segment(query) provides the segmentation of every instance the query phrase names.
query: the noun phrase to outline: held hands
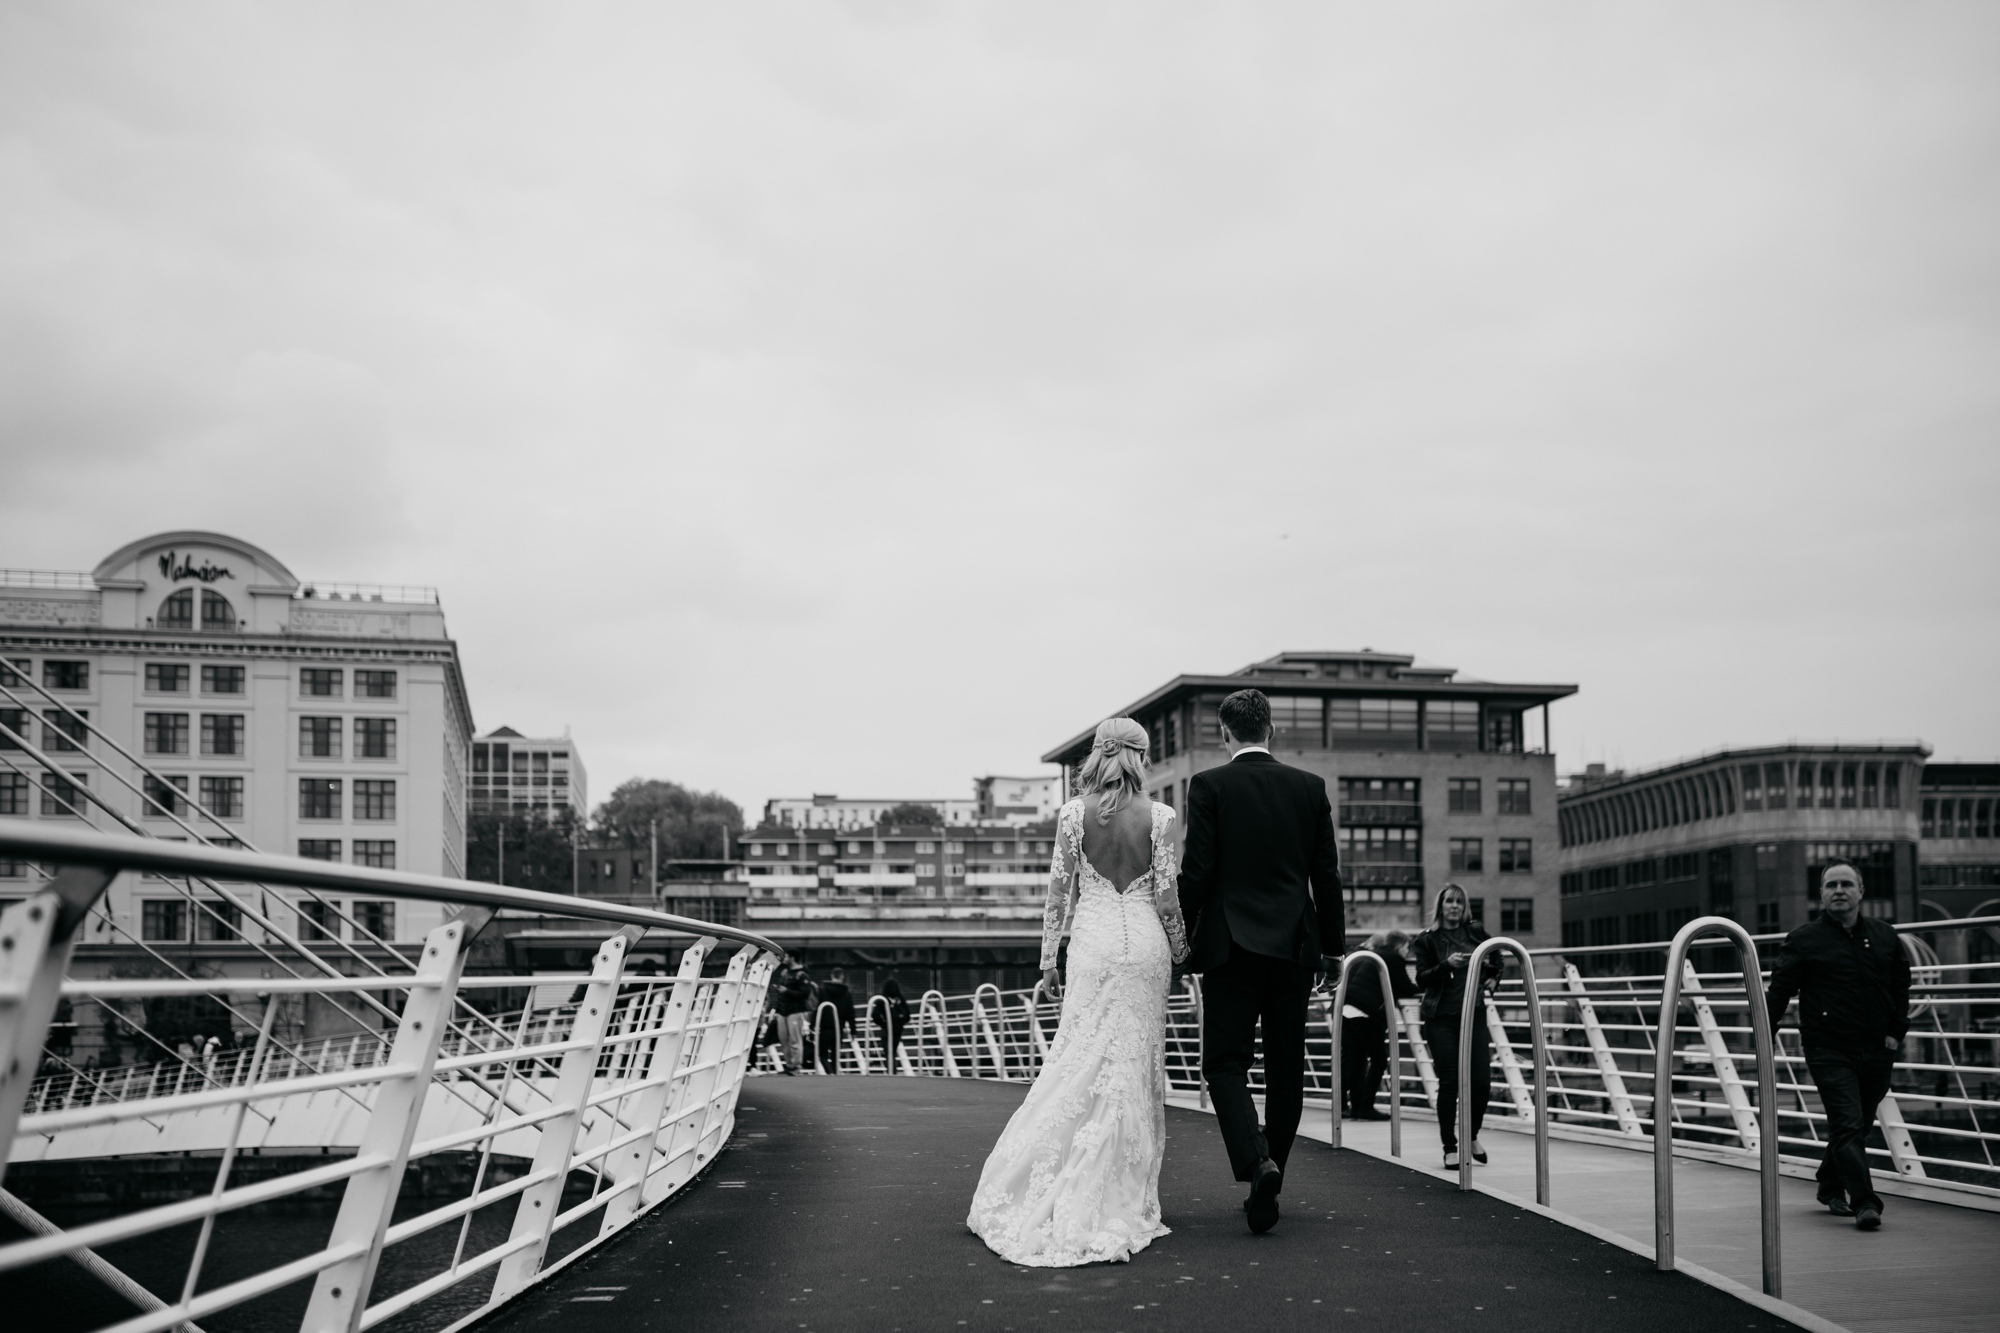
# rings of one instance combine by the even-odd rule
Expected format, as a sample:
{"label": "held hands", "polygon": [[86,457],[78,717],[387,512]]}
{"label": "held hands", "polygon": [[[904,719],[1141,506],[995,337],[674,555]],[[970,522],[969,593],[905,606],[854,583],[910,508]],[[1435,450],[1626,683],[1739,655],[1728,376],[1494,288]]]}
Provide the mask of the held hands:
{"label": "held hands", "polygon": [[1466,966],[1469,960],[1469,955],[1463,951],[1456,951],[1448,955],[1447,961],[1449,966],[1454,969],[1460,969]]}
{"label": "held hands", "polygon": [[1055,968],[1044,969],[1042,976],[1043,987],[1050,997],[1058,1001],[1062,999],[1062,986],[1059,971]]}
{"label": "held hands", "polygon": [[1900,1040],[1892,1036],[1885,1036],[1884,1041],[1885,1048],[1893,1052],[1900,1052]]}

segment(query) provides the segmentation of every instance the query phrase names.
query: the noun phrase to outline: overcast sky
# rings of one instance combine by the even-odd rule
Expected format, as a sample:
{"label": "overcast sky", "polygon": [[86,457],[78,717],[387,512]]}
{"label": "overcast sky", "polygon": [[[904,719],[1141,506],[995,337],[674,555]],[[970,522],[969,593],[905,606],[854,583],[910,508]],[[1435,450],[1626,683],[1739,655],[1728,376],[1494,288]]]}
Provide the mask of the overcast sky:
{"label": "overcast sky", "polygon": [[1990,4],[1336,5],[104,5],[11,2],[0,28],[0,566],[83,569],[143,533],[209,527],[264,545],[304,578],[437,584],[482,727],[575,733],[597,797],[636,774],[722,790],[751,810],[777,794],[962,796],[974,774],[1037,772],[1036,755],[1180,672],[1225,672],[1284,649],[1375,647],[1493,679],[1578,683],[1553,716],[1560,766],[1648,764],[1728,744],[1921,737],[1942,757],[2000,759],[2000,548],[2000,9]]}

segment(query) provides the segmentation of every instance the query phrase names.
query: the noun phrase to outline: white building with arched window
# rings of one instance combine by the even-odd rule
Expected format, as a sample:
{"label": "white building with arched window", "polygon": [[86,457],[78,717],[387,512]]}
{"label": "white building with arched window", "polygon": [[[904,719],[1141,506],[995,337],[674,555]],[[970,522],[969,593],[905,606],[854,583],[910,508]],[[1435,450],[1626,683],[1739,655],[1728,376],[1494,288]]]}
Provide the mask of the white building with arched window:
{"label": "white building with arched window", "polygon": [[[47,820],[185,839],[184,822],[207,838],[237,841],[260,851],[450,876],[464,874],[467,767],[473,723],[460,663],[434,589],[303,582],[267,551],[218,533],[181,531],[135,540],[86,573],[0,569],[0,818]],[[107,896],[110,919],[89,927],[79,961],[96,948],[142,947],[201,965],[249,964],[262,929],[159,880],[126,874]],[[420,940],[441,909],[344,901],[334,908],[268,894],[272,924],[310,940]],[[0,858],[0,899],[32,889],[40,878],[31,864]]]}

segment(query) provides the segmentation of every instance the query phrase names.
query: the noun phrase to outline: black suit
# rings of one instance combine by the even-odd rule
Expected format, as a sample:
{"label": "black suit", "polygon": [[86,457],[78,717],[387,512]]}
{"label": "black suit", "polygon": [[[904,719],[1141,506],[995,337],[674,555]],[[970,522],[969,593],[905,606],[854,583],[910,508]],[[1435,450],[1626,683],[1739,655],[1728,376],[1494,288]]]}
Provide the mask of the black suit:
{"label": "black suit", "polygon": [[[1248,1181],[1262,1157],[1284,1167],[1302,1113],[1308,997],[1321,956],[1345,953],[1344,912],[1332,811],[1324,779],[1281,763],[1265,752],[1244,752],[1225,765],[1195,774],[1188,785],[1186,839],[1178,887],[1192,945],[1188,968],[1203,974],[1203,1067],[1236,1178]],[[1267,1109],[1262,1130],[1246,1082],[1262,1020]]]}

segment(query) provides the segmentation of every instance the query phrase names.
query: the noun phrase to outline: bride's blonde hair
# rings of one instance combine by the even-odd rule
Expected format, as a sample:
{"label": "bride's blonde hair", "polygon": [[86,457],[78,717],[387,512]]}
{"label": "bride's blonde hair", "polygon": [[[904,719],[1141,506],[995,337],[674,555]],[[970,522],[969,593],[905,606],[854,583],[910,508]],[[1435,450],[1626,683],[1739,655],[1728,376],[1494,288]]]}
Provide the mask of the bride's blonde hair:
{"label": "bride's blonde hair", "polygon": [[1078,769],[1078,785],[1083,794],[1106,793],[1099,802],[1097,819],[1101,827],[1129,799],[1143,792],[1149,740],[1147,731],[1129,716],[1104,720],[1097,728],[1090,753]]}

